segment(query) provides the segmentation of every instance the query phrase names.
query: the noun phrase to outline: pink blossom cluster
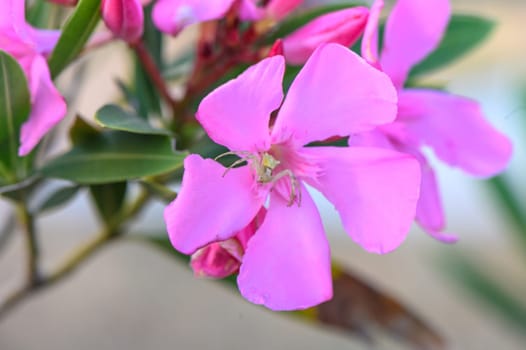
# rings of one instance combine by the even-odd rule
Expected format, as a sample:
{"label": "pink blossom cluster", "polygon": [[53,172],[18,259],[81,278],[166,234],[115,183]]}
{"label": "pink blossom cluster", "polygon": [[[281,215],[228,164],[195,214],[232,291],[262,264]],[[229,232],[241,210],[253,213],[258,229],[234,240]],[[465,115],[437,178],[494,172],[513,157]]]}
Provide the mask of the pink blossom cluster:
{"label": "pink blossom cluster", "polygon": [[[211,139],[230,150],[223,155],[235,155],[238,159],[226,167],[217,161],[192,154],[184,162],[185,171],[180,192],[163,214],[172,245],[180,252],[192,255],[191,266],[198,275],[221,278],[238,272],[238,288],[246,299],[274,310],[304,309],[328,300],[332,297],[330,250],[320,216],[308,188],[317,190],[334,205],[349,236],[366,251],[381,254],[395,250],[404,240],[414,219],[431,235],[444,242],[454,242],[456,237],[444,232],[445,220],[435,175],[422,151],[423,146],[431,148],[440,160],[476,176],[488,177],[502,171],[510,160],[511,142],[487,122],[478,104],[470,99],[431,89],[409,88],[404,85],[413,66],[421,61],[438,46],[451,15],[449,0],[398,0],[387,18],[382,49],[378,50],[378,24],[384,1],[376,0],[371,8],[357,7],[333,12],[319,17],[285,37],[271,50],[271,54],[207,95],[199,105],[196,118]],[[56,43],[59,32],[34,29],[25,22],[23,0],[4,0],[0,6],[0,48],[14,57],[25,71],[31,95],[31,112],[21,131],[19,155],[27,155],[66,113],[65,102],[53,84],[45,58]],[[232,16],[242,21],[275,22],[282,20],[301,4],[302,0],[157,0],[153,8],[153,22],[162,31],[175,36],[188,25]],[[143,32],[143,5],[150,1],[128,0],[102,0],[101,11],[104,21],[112,33],[132,45],[141,39]],[[286,64],[303,66],[285,95],[282,87]],[[332,146],[329,140],[348,138],[347,147]],[[361,56],[348,48],[361,38]],[[73,0],[53,0],[58,3],[74,5]]]}
{"label": "pink blossom cluster", "polygon": [[[329,248],[319,214],[306,186],[316,189],[332,203],[340,215],[344,228],[353,240],[369,252],[386,253],[396,248],[403,242],[414,219],[432,236],[444,242],[454,242],[457,237],[443,232],[445,223],[434,173],[422,153],[422,147],[429,146],[440,160],[478,176],[491,176],[503,170],[511,156],[511,142],[486,121],[478,104],[466,98],[431,89],[403,88],[411,67],[422,60],[439,45],[450,17],[450,5],[448,0],[434,0],[425,3],[415,0],[398,0],[387,20],[381,57],[378,53],[378,22],[384,1],[377,0],[370,10],[353,10],[353,18],[358,18],[353,29],[340,31],[349,21],[344,11],[320,17],[284,40],[284,51],[300,44],[295,53],[305,51],[298,63],[309,57],[284,98],[282,86],[285,64],[284,58],[278,55],[263,60],[206,96],[198,107],[197,118],[211,139],[227,148],[240,159],[228,167],[193,154],[185,159],[185,172],[179,197],[165,209],[165,219],[170,239],[176,250],[192,255],[192,266],[197,275],[221,277],[238,272],[237,280],[241,294],[251,302],[276,310],[302,309],[327,301],[332,297],[332,287]],[[311,142],[331,140],[335,137],[349,137],[349,147],[315,146]],[[346,47],[363,33],[361,58]]]}

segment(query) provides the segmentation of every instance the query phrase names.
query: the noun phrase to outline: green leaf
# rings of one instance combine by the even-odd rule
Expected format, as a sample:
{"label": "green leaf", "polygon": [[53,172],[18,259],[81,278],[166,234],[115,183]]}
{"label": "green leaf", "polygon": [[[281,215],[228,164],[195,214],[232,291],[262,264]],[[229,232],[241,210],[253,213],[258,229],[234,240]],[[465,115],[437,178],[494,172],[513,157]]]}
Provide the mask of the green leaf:
{"label": "green leaf", "polygon": [[443,38],[437,49],[433,52],[425,59],[411,70],[410,76],[420,75],[445,66],[458,59],[465,54],[472,50],[478,45],[484,41],[492,31],[495,25],[493,21],[481,17],[469,15],[453,15],[449,23]]}
{"label": "green leaf", "polygon": [[63,186],[54,191],[41,202],[37,206],[33,213],[41,213],[51,211],[59,208],[66,204],[75,197],[75,196],[79,191],[81,187],[79,186]]}
{"label": "green leaf", "polygon": [[123,206],[127,188],[127,182],[116,182],[118,183],[93,185],[90,186],[90,193],[94,204],[102,220],[106,223],[110,223],[113,218],[119,213]]}
{"label": "green leaf", "polygon": [[458,257],[449,257],[446,263],[447,272],[458,281],[460,285],[481,301],[487,306],[491,308],[520,329],[526,332],[526,306],[507,293],[497,282],[488,277],[473,264],[466,259]]}
{"label": "green leaf", "polygon": [[62,33],[56,45],[49,58],[48,62],[52,78],[57,77],[64,68],[79,54],[95,28],[100,18],[100,6],[101,0],[80,0],[77,5],[73,13],[66,22],[62,30]]}
{"label": "green leaf", "polygon": [[40,170],[44,176],[69,180],[83,184],[98,184],[125,181],[125,180],[161,174],[181,168],[186,153],[175,153],[172,149],[171,140],[167,137],[152,135],[143,135],[114,131],[108,131],[76,144],[70,151],[54,159]]}
{"label": "green leaf", "polygon": [[273,30],[261,40],[264,45],[270,45],[276,40],[284,37],[316,18],[324,14],[331,12],[353,7],[358,6],[366,6],[368,3],[361,1],[354,1],[352,2],[347,2],[344,4],[330,4],[322,6],[318,6],[310,10],[305,11],[295,16],[290,16],[279,23],[274,30]]}
{"label": "green leaf", "polygon": [[[161,115],[161,98],[155,86],[144,69],[139,59],[135,56],[134,61],[134,76],[131,88],[137,99],[138,103],[138,113],[140,117],[147,118],[150,113]],[[145,15],[143,42],[145,43],[145,47],[153,58],[157,66],[162,72],[164,64],[162,58],[162,35],[153,24],[151,15],[153,4],[149,4],[145,9]]]}
{"label": "green leaf", "polygon": [[35,27],[40,28],[48,28],[49,20],[51,16],[52,12],[56,7],[58,5],[45,1],[37,1],[31,6],[26,10],[26,19],[28,23]]}
{"label": "green leaf", "polygon": [[171,189],[162,184],[157,182],[152,179],[145,179],[140,181],[140,183],[149,193],[158,198],[167,204],[173,201],[177,197],[177,193]]}
{"label": "green leaf", "polygon": [[90,124],[83,119],[80,115],[77,115],[73,124],[69,132],[69,137],[73,144],[81,143],[82,142],[98,136],[101,132],[95,128]]}
{"label": "green leaf", "polygon": [[492,191],[494,199],[499,202],[499,206],[511,220],[516,227],[516,229],[511,231],[516,235],[517,240],[522,244],[524,252],[526,252],[526,215],[521,208],[520,201],[517,197],[517,191],[514,191],[510,182],[506,179],[505,175],[499,175],[486,182],[488,187]]}
{"label": "green leaf", "polygon": [[141,118],[133,112],[126,111],[117,105],[106,105],[97,111],[95,118],[100,125],[110,129],[118,130],[141,134],[162,135],[170,136],[171,134],[169,131],[152,127],[148,123],[146,120]]}
{"label": "green leaf", "polygon": [[41,177],[33,176],[16,183],[13,183],[9,185],[0,187],[0,196],[4,197],[16,202],[25,201],[33,195],[34,191],[38,188],[41,181]]}
{"label": "green leaf", "polygon": [[13,174],[17,173],[16,167],[19,159],[18,154],[20,127],[27,118],[30,111],[30,95],[26,78],[22,69],[15,59],[5,52],[0,50],[0,150],[0,177],[7,178],[12,182],[13,178]]}
{"label": "green leaf", "polygon": [[178,79],[186,75],[193,65],[195,58],[196,54],[194,50],[188,50],[178,57],[172,62],[166,65],[163,70],[162,74],[165,79],[173,80]]}

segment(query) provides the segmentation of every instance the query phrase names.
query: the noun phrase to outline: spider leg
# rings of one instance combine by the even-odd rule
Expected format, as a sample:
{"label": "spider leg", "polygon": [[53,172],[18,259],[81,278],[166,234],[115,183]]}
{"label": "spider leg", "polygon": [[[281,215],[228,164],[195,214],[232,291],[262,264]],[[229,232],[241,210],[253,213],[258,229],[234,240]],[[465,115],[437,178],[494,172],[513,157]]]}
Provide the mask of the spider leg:
{"label": "spider leg", "polygon": [[291,170],[287,169],[280,172],[273,177],[271,182],[274,184],[282,178],[286,176],[288,176],[290,180],[290,184],[291,188],[290,197],[287,206],[291,206],[295,201],[297,202],[298,206],[300,206],[301,200],[301,191],[302,190],[298,191],[298,183],[297,179]]}
{"label": "spider leg", "polygon": [[235,161],[229,166],[226,168],[222,176],[224,177],[228,172],[230,170],[234,167],[244,162],[247,162],[248,164],[248,160],[252,159],[251,155],[246,157],[242,158]]}
{"label": "spider leg", "polygon": [[229,155],[234,155],[239,157],[240,155],[245,156],[246,159],[250,154],[250,152],[244,151],[229,151],[224,153],[223,153],[215,157],[214,160],[218,161],[217,160]]}

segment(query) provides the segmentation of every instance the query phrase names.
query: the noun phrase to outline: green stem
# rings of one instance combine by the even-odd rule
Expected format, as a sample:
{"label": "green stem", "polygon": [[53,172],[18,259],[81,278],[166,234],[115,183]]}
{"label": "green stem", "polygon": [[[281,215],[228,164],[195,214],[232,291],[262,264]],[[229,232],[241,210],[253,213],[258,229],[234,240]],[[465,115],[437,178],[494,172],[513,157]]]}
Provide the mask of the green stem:
{"label": "green stem", "polygon": [[37,283],[26,283],[24,286],[10,294],[0,305],[0,319],[5,316],[18,304],[36,292],[51,286],[67,277],[109,242],[121,235],[124,224],[131,218],[136,216],[149,200],[149,194],[144,190],[129,207],[127,207],[114,221],[109,224],[90,241],[76,250],[68,257],[51,273],[47,276],[42,276]]}
{"label": "green stem", "polygon": [[172,110],[175,110],[176,102],[172,97],[169,91],[165,81],[162,76],[161,72],[159,70],[155,61],[149,52],[144,45],[143,41],[139,41],[135,43],[129,45],[135,52],[145,71],[148,75],[162,97]]}
{"label": "green stem", "polygon": [[7,180],[8,182],[12,183],[16,182],[16,177],[11,174],[1,161],[0,164],[0,176]]}
{"label": "green stem", "polygon": [[17,206],[18,215],[20,223],[21,223],[25,239],[27,258],[26,284],[29,286],[33,286],[38,285],[39,281],[38,260],[39,262],[39,251],[36,232],[34,219],[24,202],[20,202]]}

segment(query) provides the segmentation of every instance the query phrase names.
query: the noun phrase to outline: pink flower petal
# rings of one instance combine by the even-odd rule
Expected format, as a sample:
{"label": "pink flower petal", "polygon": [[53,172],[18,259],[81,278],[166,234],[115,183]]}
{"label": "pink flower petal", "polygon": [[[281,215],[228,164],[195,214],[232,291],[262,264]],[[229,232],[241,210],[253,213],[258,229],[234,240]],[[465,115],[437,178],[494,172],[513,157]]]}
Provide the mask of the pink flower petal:
{"label": "pink flower petal", "polygon": [[379,20],[381,12],[383,8],[384,4],[383,0],[376,0],[372,5],[369,14],[368,20],[365,28],[361,46],[361,54],[364,59],[370,64],[379,69],[378,56],[378,32]]}
{"label": "pink flower petal", "polygon": [[449,0],[398,0],[387,21],[381,58],[381,67],[392,79],[396,87],[401,88],[412,66],[419,62],[437,47],[447,26],[451,10]]}
{"label": "pink flower petal", "polygon": [[445,220],[440,195],[439,189],[435,174],[433,170],[421,154],[418,159],[421,165],[421,172],[422,178],[420,196],[417,207],[416,218],[420,225],[426,230],[439,231],[443,230],[445,226]]}
{"label": "pink flower petal", "polygon": [[348,145],[352,147],[367,147],[386,148],[396,150],[394,146],[387,136],[387,135],[377,128],[377,129],[370,131],[351,135],[348,141]]}
{"label": "pink flower petal", "polygon": [[328,300],[332,297],[332,286],[329,248],[319,214],[308,192],[302,186],[302,198],[300,206],[295,205],[287,206],[287,201],[277,194],[272,194],[269,208],[263,224],[250,241],[241,266],[238,278],[238,283],[241,294],[250,301],[256,304],[261,304],[273,310],[291,310],[307,308]]}
{"label": "pink flower petal", "polygon": [[55,46],[61,34],[60,30],[42,30],[38,29],[30,28],[33,38],[34,43],[35,41],[37,52],[44,55],[51,53]]}
{"label": "pink flower petal", "polygon": [[234,151],[256,151],[267,150],[270,145],[269,126],[270,113],[278,108],[283,98],[282,83],[285,66],[283,56],[274,56],[263,60],[249,68],[239,76],[216,89],[203,99],[199,107],[196,117],[208,134],[215,142],[223,145]]}
{"label": "pink flower petal", "polygon": [[397,107],[397,97],[396,92],[390,80],[385,74],[370,66],[360,57],[345,47],[338,44],[326,44],[318,48],[309,59],[292,84],[276,120],[272,133],[273,143],[281,143],[290,139],[297,145],[304,145],[310,142],[324,140],[332,136],[346,136],[353,133],[369,130],[380,124],[387,123],[395,119]]}
{"label": "pink flower petal", "polygon": [[337,43],[348,47],[358,40],[364,29],[367,19],[369,11],[366,7],[354,7],[352,8],[336,11],[320,16],[295,31],[283,39],[283,47],[285,57],[288,63],[299,65],[304,64],[317,47],[325,43]]}
{"label": "pink flower petal", "polygon": [[25,1],[17,0],[2,0],[0,4],[0,28],[4,29],[9,28],[24,26],[26,25],[25,18]]}
{"label": "pink flower petal", "polygon": [[42,56],[36,55],[32,61],[29,79],[29,85],[32,103],[31,111],[27,121],[23,124],[21,129],[19,155],[24,157],[36,146],[43,136],[65,116],[67,108],[64,100],[53,84],[46,61]]}
{"label": "pink flower petal", "polygon": [[442,232],[438,231],[434,231],[429,229],[424,229],[428,235],[429,234],[432,238],[433,238],[443,243],[448,244],[453,244],[457,242],[459,238],[456,235]]}
{"label": "pink flower petal", "polygon": [[306,153],[318,158],[318,164],[321,169],[321,174],[318,178],[310,180],[310,184],[320,190],[334,205],[340,214],[344,227],[352,239],[368,251],[382,254],[391,251],[400,245],[405,238],[414,219],[420,184],[420,168],[418,163],[412,156],[386,149],[378,148],[354,147],[347,148],[327,147],[311,147],[303,149]]}
{"label": "pink flower petal", "polygon": [[239,10],[238,10],[240,18],[245,21],[255,21],[264,18],[265,12],[263,8],[257,6],[255,0],[241,0],[239,6]]}
{"label": "pink flower petal", "polygon": [[193,0],[159,0],[154,6],[152,16],[154,23],[161,31],[174,35],[178,33],[185,27],[195,23],[217,19],[223,16],[230,8],[234,0],[217,0],[213,1]]}
{"label": "pink flower petal", "polygon": [[209,243],[228,239],[250,223],[261,207],[266,197],[266,193],[260,193],[255,187],[255,183],[251,169],[247,166],[233,169],[224,174],[225,168],[215,161],[208,159],[204,160],[197,155],[191,155],[186,158],[184,163],[185,169],[181,190],[175,200],[163,211],[168,233],[172,244],[178,250],[188,255]]}
{"label": "pink flower petal", "polygon": [[503,170],[507,165],[511,157],[512,147],[510,140],[504,135],[490,125],[485,119],[479,105],[475,102],[469,99],[437,91],[420,89],[407,89],[400,92],[400,101],[399,120],[406,123],[408,132],[425,144],[431,147],[439,158],[452,166],[457,166],[473,175],[480,176],[491,176]]}
{"label": "pink flower petal", "polygon": [[304,0],[270,0],[267,6],[266,5],[266,10],[268,14],[271,18],[278,19],[278,20],[282,19],[299,6]]}

